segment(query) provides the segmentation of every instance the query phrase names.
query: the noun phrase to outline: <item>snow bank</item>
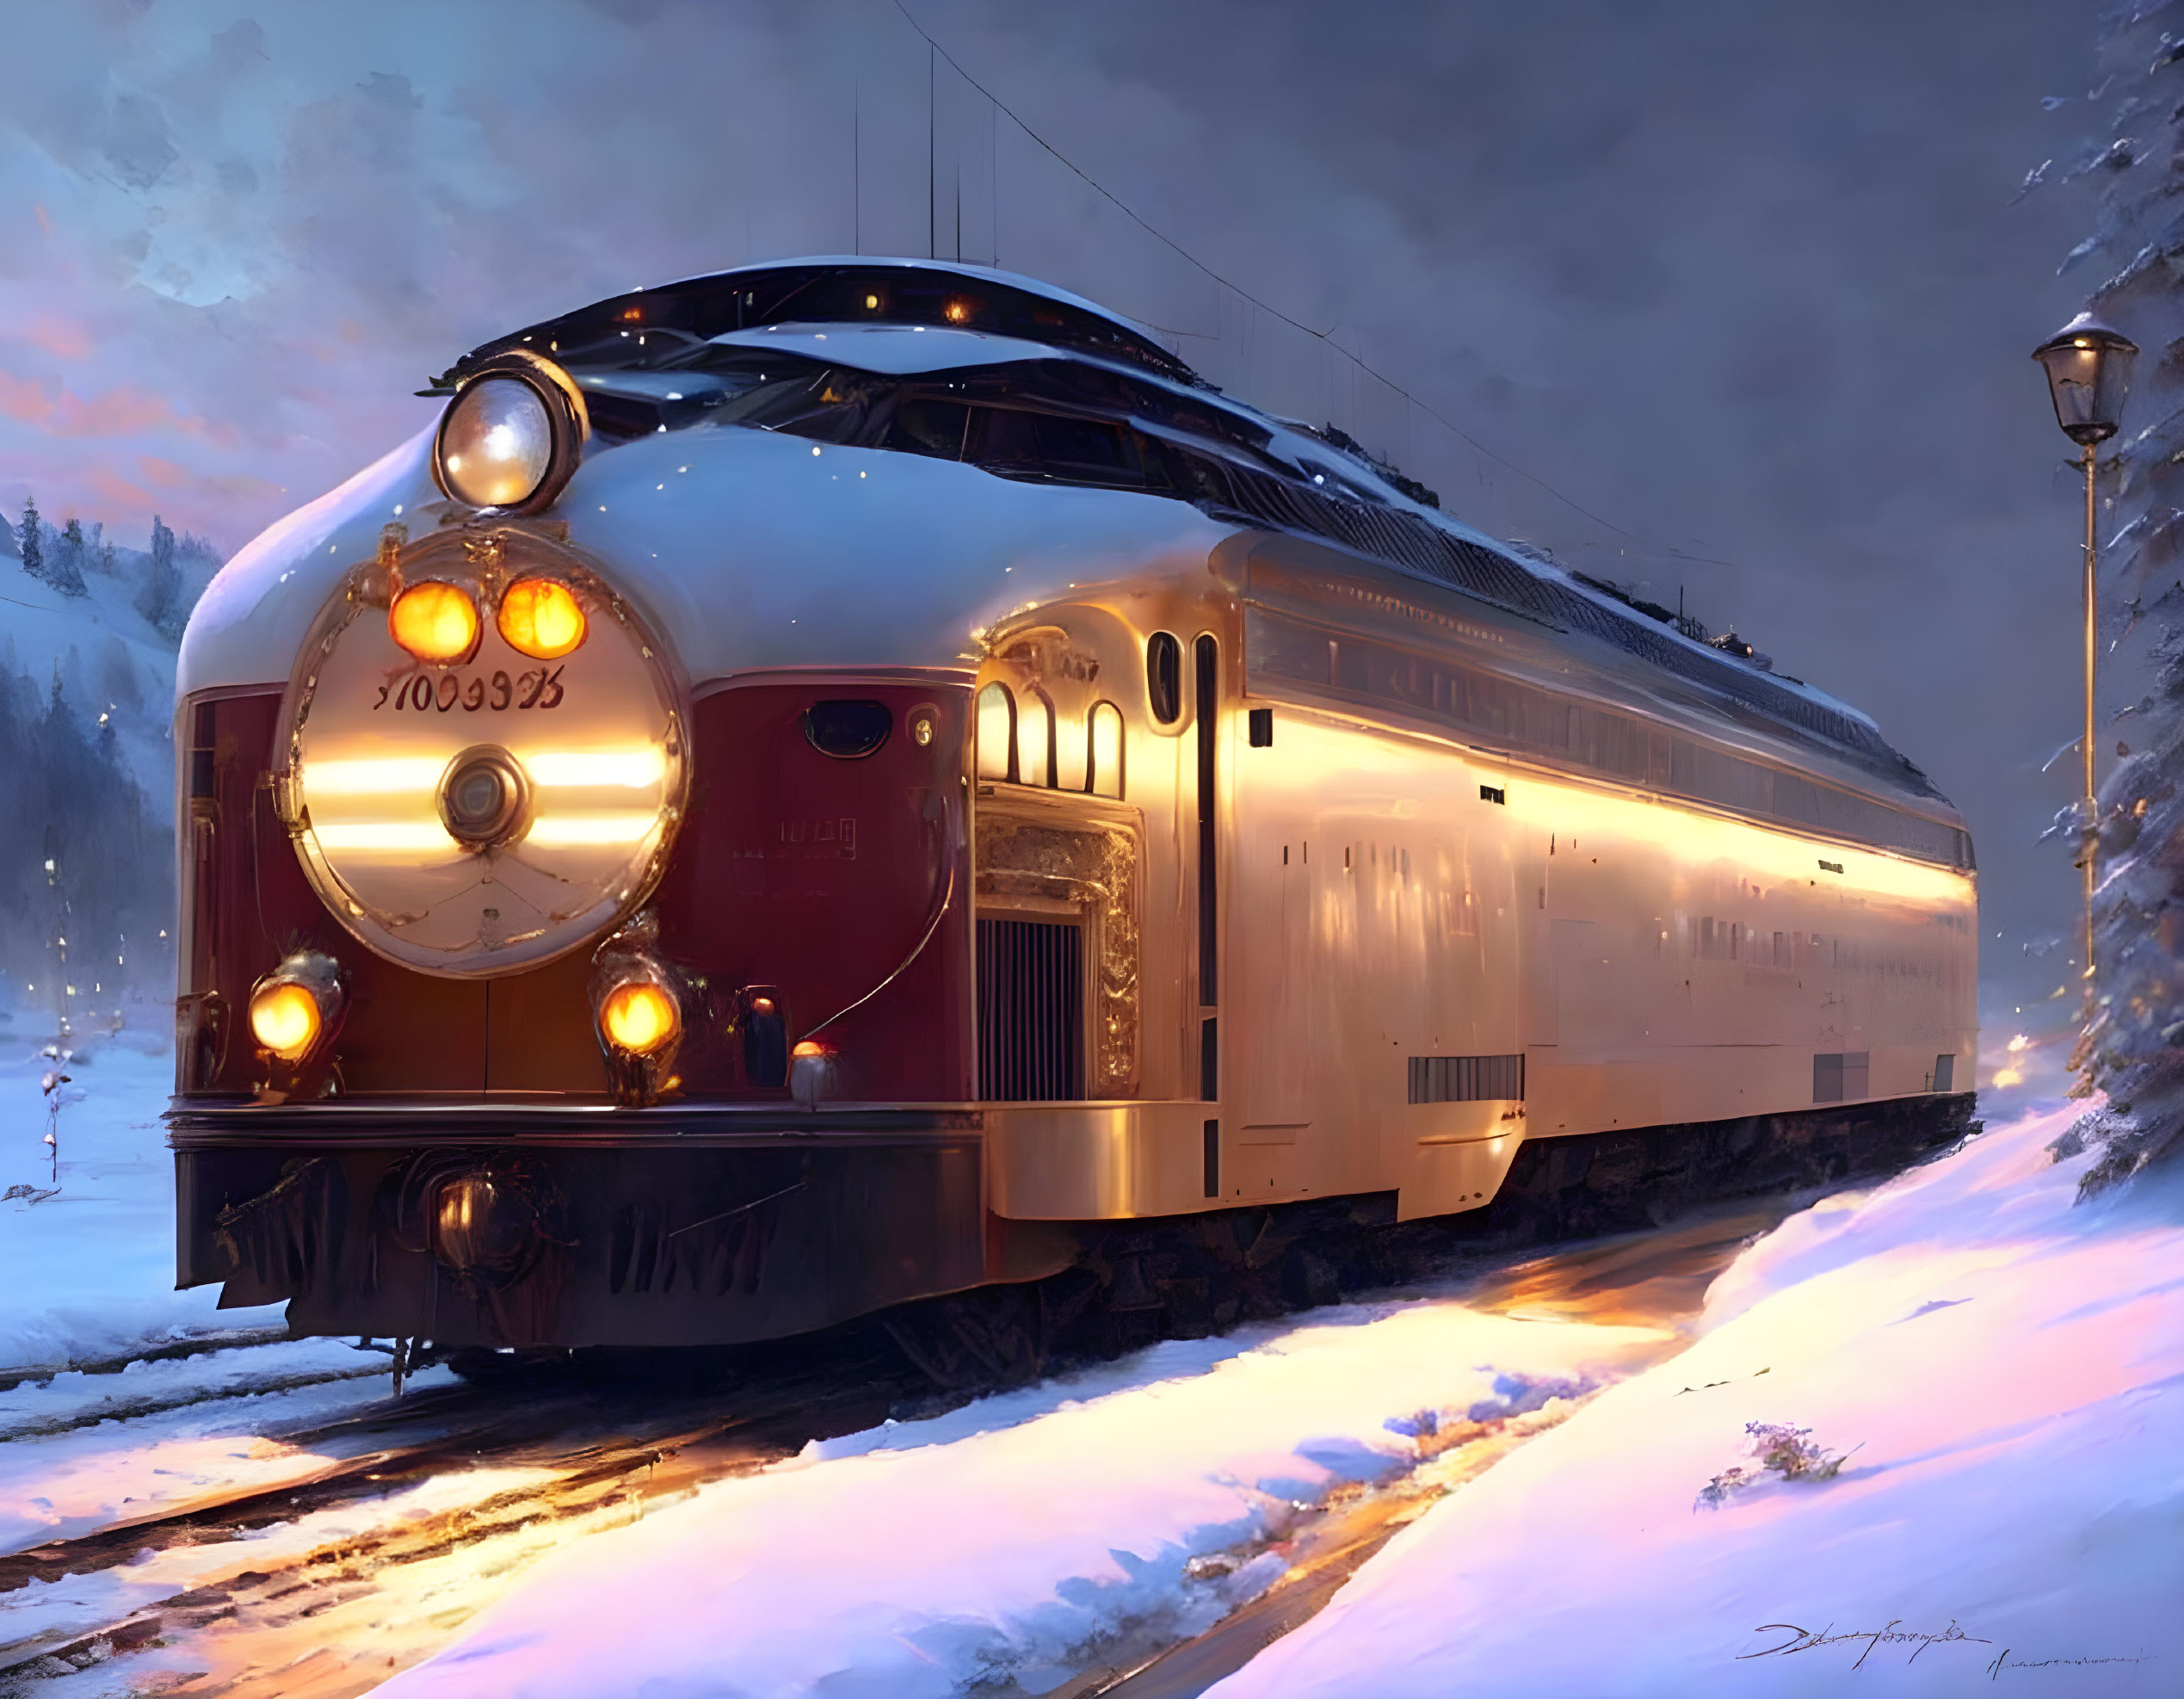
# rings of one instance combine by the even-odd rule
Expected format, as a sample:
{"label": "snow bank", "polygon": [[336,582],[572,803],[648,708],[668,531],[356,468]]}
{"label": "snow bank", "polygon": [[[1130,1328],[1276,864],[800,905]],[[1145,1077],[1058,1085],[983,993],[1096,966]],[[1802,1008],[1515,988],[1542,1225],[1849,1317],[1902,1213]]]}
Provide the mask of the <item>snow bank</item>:
{"label": "snow bank", "polygon": [[1425,1301],[1319,1312],[1310,1324],[1222,1341],[1174,1342],[1076,1379],[985,1399],[948,1415],[811,1446],[792,1463],[706,1487],[691,1501],[560,1551],[449,1649],[380,1690],[400,1696],[709,1695],[825,1693],[832,1699],[918,1699],[1009,1677],[1033,1692],[1059,1684],[1079,1653],[1125,1628],[1155,1621],[1178,1636],[1200,1630],[1280,1573],[1278,1556],[1219,1578],[1194,1579],[1190,1559],[1271,1538],[1333,1486],[1410,1467],[1421,1410],[1489,1415],[1530,1407],[1588,1376],[1609,1376],[1662,1337],[1650,1330],[1522,1321]]}
{"label": "snow bank", "polygon": [[[173,1163],[158,1117],[172,1088],[171,1047],[165,1035],[126,1029],[119,1035],[73,1040],[83,1053],[66,1068],[72,1080],[59,1121],[59,1192],[40,1201],[0,1201],[0,1374],[28,1368],[59,1368],[125,1356],[151,1343],[283,1325],[280,1307],[217,1312],[218,1286],[175,1292]],[[49,1066],[27,1037],[0,1039],[0,1190],[22,1184],[42,1191],[52,1184],[43,1140],[47,1123],[40,1078]]]}
{"label": "snow bank", "polygon": [[[2051,1165],[2045,1151],[2076,1110],[2026,1117],[1872,1193],[1828,1199],[1757,1243],[1710,1290],[1703,1336],[1689,1351],[1613,1389],[1433,1510],[1367,1564],[1321,1615],[1211,1691],[1224,1699],[1325,1696],[1747,1695],[1954,1694],[1988,1685],[2057,1695],[2175,1694],[2184,1678],[2184,1212],[2173,1195],[2071,1208],[2081,1161]],[[1847,1463],[1828,1480],[1767,1480],[1706,1509],[1698,1492],[1726,1467],[1755,1461],[1742,1443],[1751,1422],[1793,1424]]]}

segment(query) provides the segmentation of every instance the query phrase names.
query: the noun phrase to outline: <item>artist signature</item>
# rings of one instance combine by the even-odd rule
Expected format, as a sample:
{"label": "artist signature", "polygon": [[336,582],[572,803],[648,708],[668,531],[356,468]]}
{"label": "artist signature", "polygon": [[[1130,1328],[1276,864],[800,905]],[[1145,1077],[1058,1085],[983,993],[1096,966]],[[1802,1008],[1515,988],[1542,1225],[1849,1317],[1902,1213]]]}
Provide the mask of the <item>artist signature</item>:
{"label": "artist signature", "polygon": [[[1818,1631],[1792,1624],[1763,1624],[1755,1633],[1786,1636],[1776,1643],[1737,1656],[1738,1660],[1803,1652],[1844,1643],[1864,1643],[1853,1668],[1860,1667],[1881,1644],[1914,1646],[1905,1662],[1915,1662],[1933,1645],[1949,1643],[1990,1645],[1990,1639],[1970,1634],[1953,1620],[1940,1633],[1928,1633],[1903,1628],[1901,1619],[1892,1619],[1882,1630],[1835,1632],[1831,1626]],[[2148,1662],[2143,1650],[2138,1656],[2062,1657],[2032,1659],[2013,1657],[2013,1648],[2006,1647],[1984,1667],[1991,1680],[2008,1671]]]}
{"label": "artist signature", "polygon": [[1893,1619],[1881,1630],[1834,1632],[1832,1627],[1818,1631],[1788,1624],[1761,1625],[1755,1633],[1784,1634],[1789,1638],[1752,1652],[1737,1655],[1739,1660],[1808,1651],[1830,1645],[1863,1641],[1866,1645],[1853,1667],[1857,1669],[1881,1644],[1909,1644],[1916,1646],[1906,1662],[1914,1662],[1933,1645],[1951,1642],[1988,1644],[1991,1641],[1968,1634],[1953,1619],[1946,1629],[1935,1634],[1901,1628],[1901,1619]]}

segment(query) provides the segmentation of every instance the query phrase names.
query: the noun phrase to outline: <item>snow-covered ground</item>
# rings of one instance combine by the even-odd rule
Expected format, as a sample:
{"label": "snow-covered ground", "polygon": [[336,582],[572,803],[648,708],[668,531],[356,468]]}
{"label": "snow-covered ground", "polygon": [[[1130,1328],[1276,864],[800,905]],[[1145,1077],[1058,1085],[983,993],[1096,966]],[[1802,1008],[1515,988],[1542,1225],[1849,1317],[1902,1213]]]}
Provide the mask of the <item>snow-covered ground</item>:
{"label": "snow-covered ground", "polygon": [[1034,1694],[1056,1685],[1118,1635],[1151,1628],[1172,1639],[1200,1631],[1281,1574],[1285,1560],[1268,1548],[1339,1485],[1405,1473],[1418,1461],[1421,1437],[1452,1418],[1485,1421],[1575,1398],[1661,1344],[1654,1330],[1488,1314],[1444,1300],[1336,1307],[1218,1340],[1168,1343],[1091,1372],[807,1449],[791,1462],[702,1488],[692,1500],[558,1552],[458,1644],[381,1690],[404,1696],[749,1693],[915,1699],[1008,1680]]}
{"label": "snow-covered ground", "polygon": [[[1877,1693],[1955,1694],[1992,1681],[2058,1694],[2173,1694],[2184,1665],[2184,1227],[2164,1196],[2073,1209],[2076,1162],[2052,1165],[2045,1149],[2070,1114],[2028,1116],[1872,1192],[1830,1198],[1758,1242],[1716,1282],[1692,1349],[1607,1388],[1441,1503],[1368,1562],[1324,1613],[1214,1690],[1230,1699],[1268,1696],[1820,1694],[1855,1678]],[[656,1694],[945,1695],[999,1681],[1040,1692],[1148,1620],[1187,1634],[1274,1579],[1278,1554],[1222,1572],[1204,1557],[1264,1546],[1332,1482],[1405,1468],[1415,1412],[1464,1416],[1615,1371],[1647,1342],[1613,1329],[1478,1313],[1455,1298],[1336,1311],[1225,1343],[1174,1344],[1093,1375],[831,1444],[555,1554],[450,1648],[387,1684],[403,1696]],[[1796,1481],[1761,1467],[1745,1447],[1749,1423],[1801,1427],[1839,1472]],[[1740,1464],[1760,1477],[1706,1504],[1702,1490]]]}
{"label": "snow-covered ground", "polygon": [[[126,1358],[144,1347],[215,1335],[258,1334],[283,1326],[280,1308],[218,1312],[218,1287],[174,1291],[174,1190],[172,1161],[159,1119],[173,1085],[171,1036],[166,1030],[138,1028],[75,1038],[58,1132],[60,1171],[56,1183],[43,1141],[48,1125],[40,1079],[56,1063],[40,1055],[33,1014],[21,1011],[0,1028],[0,1190],[29,1186],[34,1195],[0,1201],[0,1376]],[[143,1018],[157,1021],[164,1011],[153,1006]]]}
{"label": "snow-covered ground", "polygon": [[[2074,1182],[2089,1157],[2052,1165],[2045,1147],[2074,1117],[2052,1111],[2027,1117],[1863,1197],[1839,1196],[1792,1218],[1742,1257],[1710,1289],[1702,1338],[1675,1361],[1615,1387],[1396,1536],[1317,1618],[1213,1690],[1222,1699],[1326,1696],[1805,1694],[1960,1694],[1987,1685],[2056,1695],[2175,1695],[2184,1689],[2184,1192],[2172,1173],[2118,1201],[2073,1208]],[[1740,1443],[1752,1421],[1811,1429],[1810,1443],[1849,1456],[1832,1479],[1791,1480],[1774,1473],[1709,1506],[1700,1494],[1726,1467],[1755,1463]]]}

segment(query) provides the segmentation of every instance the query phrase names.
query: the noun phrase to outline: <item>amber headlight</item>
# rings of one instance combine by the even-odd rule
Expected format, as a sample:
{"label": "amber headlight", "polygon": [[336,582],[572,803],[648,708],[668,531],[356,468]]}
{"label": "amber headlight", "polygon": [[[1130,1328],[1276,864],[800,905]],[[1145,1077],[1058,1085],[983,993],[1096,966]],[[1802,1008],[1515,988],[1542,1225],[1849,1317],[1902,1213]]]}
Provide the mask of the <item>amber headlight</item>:
{"label": "amber headlight", "polygon": [[501,636],[515,650],[535,659],[558,659],[573,652],[583,643],[587,633],[587,619],[575,595],[567,586],[549,578],[523,578],[509,586],[502,596],[497,622]]}
{"label": "amber headlight", "polygon": [[599,1011],[599,1028],[607,1042],[614,1048],[636,1055],[647,1055],[669,1046],[679,1035],[682,1022],[674,998],[660,985],[644,980],[627,980],[614,987],[602,1003]]}
{"label": "amber headlight", "polygon": [[330,958],[314,951],[301,951],[286,960],[253,989],[248,1010],[252,1035],[259,1047],[286,1062],[297,1063],[323,1044],[339,1024],[344,1001],[344,989],[339,967]]}
{"label": "amber headlight", "polygon": [[434,454],[436,476],[448,496],[476,508],[505,511],[534,510],[551,503],[576,467],[589,424],[582,397],[574,382],[554,363],[520,350],[496,356],[466,377],[442,418]]}
{"label": "amber headlight", "polygon": [[388,616],[390,633],[403,648],[420,660],[437,664],[466,660],[476,650],[481,629],[478,609],[469,594],[453,584],[428,580],[407,586],[392,600]]}

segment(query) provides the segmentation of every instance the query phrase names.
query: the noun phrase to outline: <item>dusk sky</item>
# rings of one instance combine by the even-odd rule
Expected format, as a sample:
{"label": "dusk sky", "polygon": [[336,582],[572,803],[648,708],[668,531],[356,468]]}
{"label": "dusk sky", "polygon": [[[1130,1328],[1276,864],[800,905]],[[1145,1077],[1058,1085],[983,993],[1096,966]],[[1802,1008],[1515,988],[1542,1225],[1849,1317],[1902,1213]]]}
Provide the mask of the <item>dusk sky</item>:
{"label": "dusk sky", "polygon": [[[1342,424],[1439,490],[1456,513],[1740,631],[1791,671],[1859,704],[1966,811],[1980,849],[1990,1014],[2045,996],[2064,973],[2021,946],[2066,929],[2076,896],[2066,854],[2032,840],[2074,788],[2074,763],[2037,770],[2075,726],[2076,485],[2028,353],[2113,265],[2057,270],[2095,222],[2088,185],[2057,182],[2106,140],[2111,114],[2088,99],[2097,12],[2090,0],[1856,4],[1112,3],[1062,9],[970,0],[836,0],[793,8],[628,0],[329,6],[0,1],[9,75],[0,158],[0,504],[95,520],[139,543],[154,512],[228,551],[429,421],[423,380],[489,335],[634,285],[799,252],[941,253],[1046,277],[1148,322],[1212,380],[1273,411]],[[1133,220],[1043,148],[1032,131],[1130,207]]]}

